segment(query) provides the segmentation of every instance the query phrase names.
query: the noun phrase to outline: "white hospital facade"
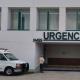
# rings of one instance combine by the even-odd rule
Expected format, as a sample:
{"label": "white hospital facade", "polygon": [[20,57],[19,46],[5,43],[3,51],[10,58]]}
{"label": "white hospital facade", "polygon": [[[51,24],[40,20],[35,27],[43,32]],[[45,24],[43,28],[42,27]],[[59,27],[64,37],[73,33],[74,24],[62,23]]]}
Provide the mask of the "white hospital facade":
{"label": "white hospital facade", "polygon": [[0,0],[0,47],[3,48],[7,48],[10,50],[21,59],[25,60],[25,61],[29,62],[30,66],[30,69],[35,70],[36,70],[39,65],[39,59],[40,55],[43,55],[45,59],[45,63],[48,65],[80,65],[79,63],[80,61],[80,1],[78,0]]}

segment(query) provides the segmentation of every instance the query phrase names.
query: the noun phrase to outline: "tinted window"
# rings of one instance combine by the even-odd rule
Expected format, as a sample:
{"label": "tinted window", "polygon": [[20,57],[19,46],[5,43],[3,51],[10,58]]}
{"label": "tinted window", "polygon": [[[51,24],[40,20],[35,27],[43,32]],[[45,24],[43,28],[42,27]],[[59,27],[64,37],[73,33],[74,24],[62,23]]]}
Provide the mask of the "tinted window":
{"label": "tinted window", "polygon": [[3,54],[0,54],[0,60],[7,60]]}

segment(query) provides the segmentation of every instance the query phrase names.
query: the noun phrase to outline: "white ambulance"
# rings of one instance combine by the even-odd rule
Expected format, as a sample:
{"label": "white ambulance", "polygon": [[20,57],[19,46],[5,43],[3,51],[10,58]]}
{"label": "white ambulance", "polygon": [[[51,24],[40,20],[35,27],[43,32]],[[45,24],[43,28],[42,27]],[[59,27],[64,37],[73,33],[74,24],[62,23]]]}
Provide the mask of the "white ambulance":
{"label": "white ambulance", "polygon": [[29,63],[27,63],[24,61],[22,61],[16,58],[8,49],[0,48],[0,72],[3,72],[7,75],[11,75],[15,73],[16,72],[24,72],[29,70]]}

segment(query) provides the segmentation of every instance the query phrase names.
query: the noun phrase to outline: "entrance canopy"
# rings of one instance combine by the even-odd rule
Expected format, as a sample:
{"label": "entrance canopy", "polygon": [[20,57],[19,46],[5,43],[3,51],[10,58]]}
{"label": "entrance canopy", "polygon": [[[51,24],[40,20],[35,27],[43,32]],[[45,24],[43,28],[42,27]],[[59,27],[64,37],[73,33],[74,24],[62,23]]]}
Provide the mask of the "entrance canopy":
{"label": "entrance canopy", "polygon": [[33,42],[38,43],[47,44],[45,43],[52,44],[58,43],[63,44],[70,44],[68,43],[73,44],[80,44],[80,41],[42,41],[38,40]]}
{"label": "entrance canopy", "polygon": [[76,31],[66,31],[62,32],[56,31],[48,32],[50,31],[46,32],[42,32],[41,35],[42,33],[41,37],[40,35],[39,33],[38,37],[39,35],[40,37],[37,38],[34,38],[33,41],[37,43],[80,43],[80,32]]}

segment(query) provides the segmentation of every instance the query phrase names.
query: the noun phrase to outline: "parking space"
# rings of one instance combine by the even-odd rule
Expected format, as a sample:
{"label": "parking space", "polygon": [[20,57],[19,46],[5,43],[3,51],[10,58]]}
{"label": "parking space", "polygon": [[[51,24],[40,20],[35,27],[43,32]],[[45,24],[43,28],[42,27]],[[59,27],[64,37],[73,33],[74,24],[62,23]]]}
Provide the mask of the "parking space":
{"label": "parking space", "polygon": [[43,73],[29,73],[17,75],[11,76],[4,76],[4,75],[0,73],[0,80],[80,80],[80,72],[76,71],[46,71]]}

